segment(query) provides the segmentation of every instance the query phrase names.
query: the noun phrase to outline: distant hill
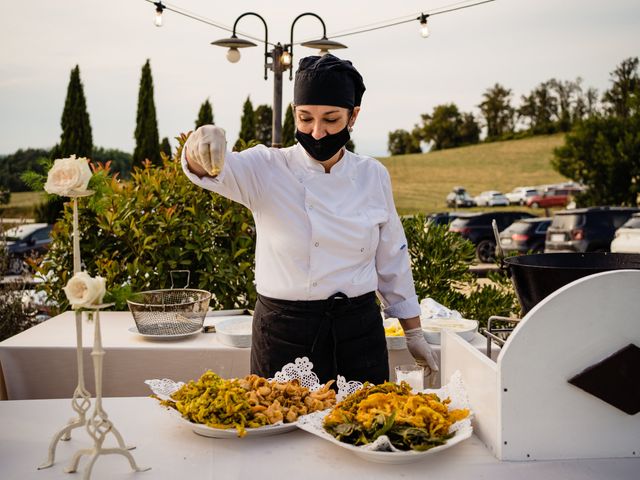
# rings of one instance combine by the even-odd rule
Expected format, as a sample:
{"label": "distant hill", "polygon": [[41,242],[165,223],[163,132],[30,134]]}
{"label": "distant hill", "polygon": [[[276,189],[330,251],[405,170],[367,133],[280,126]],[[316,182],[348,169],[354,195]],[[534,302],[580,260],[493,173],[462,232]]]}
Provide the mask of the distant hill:
{"label": "distant hill", "polygon": [[428,213],[447,210],[445,198],[454,185],[464,186],[473,197],[484,190],[498,190],[504,193],[511,191],[514,187],[562,182],[567,180],[551,168],[550,162],[553,157],[553,149],[564,143],[564,134],[556,134],[547,136],[538,136],[517,140],[488,143],[421,154],[404,155],[378,158],[388,169],[391,175],[396,206],[400,214],[423,212]]}

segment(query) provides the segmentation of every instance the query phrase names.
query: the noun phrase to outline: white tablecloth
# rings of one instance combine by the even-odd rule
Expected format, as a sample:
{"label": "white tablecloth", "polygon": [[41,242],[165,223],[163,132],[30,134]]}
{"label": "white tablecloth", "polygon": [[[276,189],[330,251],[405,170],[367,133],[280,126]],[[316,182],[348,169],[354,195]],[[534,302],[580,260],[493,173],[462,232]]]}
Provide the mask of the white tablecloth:
{"label": "white tablecloth", "polygon": [[[540,480],[625,480],[638,479],[640,458],[521,462],[499,462],[475,436],[450,449],[431,455],[414,464],[394,465],[370,463],[324,440],[299,430],[277,436],[239,439],[215,439],[198,436],[161,408],[154,399],[146,398],[109,398],[104,401],[106,412],[124,437],[126,443],[137,447],[132,453],[139,465],[152,467],[148,472],[133,473],[124,457],[117,455],[100,457],[94,467],[91,479],[115,480],[212,479],[238,480],[255,479],[267,480],[283,478],[313,480],[344,479],[399,479],[478,480]],[[83,457],[76,475],[63,474],[63,470],[76,450],[90,446],[89,437],[83,429],[73,430],[71,441],[58,443],[56,465],[37,472],[36,467],[45,460],[51,436],[72,416],[70,400],[52,400],[12,401],[0,402],[0,478],[10,480],[39,480],[80,478],[87,459]],[[114,439],[108,438],[108,445],[115,445]]]}
{"label": "white tablecloth", "polygon": [[[250,349],[229,347],[219,342],[215,333],[204,333],[175,341],[159,341],[149,340],[129,331],[135,324],[130,312],[103,312],[100,317],[103,343],[106,354],[104,358],[103,395],[109,397],[142,396],[150,393],[143,380],[157,378],[166,378],[185,381],[199,378],[204,371],[211,369],[225,378],[247,376],[250,368]],[[0,393],[2,389],[3,376],[7,398],[12,400],[56,398],[67,398],[72,396],[76,385],[76,347],[75,316],[74,312],[65,312],[0,343]],[[94,324],[83,317],[83,330],[84,364],[86,384],[90,392],[94,392],[93,369],[90,353],[93,344]],[[404,349],[389,351],[391,379],[395,365],[414,362],[408,351]],[[471,343],[486,352],[486,340],[480,334]],[[435,352],[439,357],[440,350],[438,345],[433,345]],[[207,318],[205,325],[214,319]]]}

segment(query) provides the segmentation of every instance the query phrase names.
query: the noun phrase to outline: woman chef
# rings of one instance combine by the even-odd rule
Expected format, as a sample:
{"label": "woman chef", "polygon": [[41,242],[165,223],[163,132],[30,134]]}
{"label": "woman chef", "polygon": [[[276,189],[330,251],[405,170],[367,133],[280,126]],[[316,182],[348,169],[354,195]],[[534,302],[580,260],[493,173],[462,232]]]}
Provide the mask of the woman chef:
{"label": "woman chef", "polygon": [[182,158],[184,172],[193,183],[243,204],[252,211],[256,226],[256,279],[258,296],[253,319],[251,372],[264,377],[271,377],[287,363],[304,356],[310,359],[321,382],[325,382],[339,374],[350,380],[380,383],[388,379],[388,356],[380,309],[376,302],[376,291],[382,303],[386,316],[400,318],[411,356],[429,372],[438,371],[437,362],[420,328],[418,299],[415,293],[405,235],[394,205],[389,174],[383,165],[375,159],[351,153],[344,148],[360,111],[361,98],[365,90],[362,77],[350,62],[329,54],[302,58],[295,79],[294,97],[297,144],[286,149],[268,148],[262,145],[239,152],[227,152],[224,129],[210,125],[202,126],[188,137]]}

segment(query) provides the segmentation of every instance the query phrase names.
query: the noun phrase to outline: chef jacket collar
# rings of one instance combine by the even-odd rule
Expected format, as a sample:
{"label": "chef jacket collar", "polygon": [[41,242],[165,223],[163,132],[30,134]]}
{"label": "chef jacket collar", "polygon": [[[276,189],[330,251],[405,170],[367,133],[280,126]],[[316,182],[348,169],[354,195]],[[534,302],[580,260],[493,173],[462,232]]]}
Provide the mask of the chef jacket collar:
{"label": "chef jacket collar", "polygon": [[[320,173],[325,173],[324,167],[322,163],[312,158],[298,142],[296,145],[296,155],[302,158],[302,162],[305,169]],[[350,153],[346,149],[341,159],[331,168],[330,173],[340,175],[347,173]]]}

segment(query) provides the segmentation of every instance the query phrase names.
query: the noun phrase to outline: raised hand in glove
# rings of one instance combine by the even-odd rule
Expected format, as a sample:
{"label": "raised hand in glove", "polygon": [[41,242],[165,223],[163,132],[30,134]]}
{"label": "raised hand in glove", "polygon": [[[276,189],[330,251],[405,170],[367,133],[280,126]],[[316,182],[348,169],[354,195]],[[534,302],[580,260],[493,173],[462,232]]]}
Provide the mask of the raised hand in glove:
{"label": "raised hand in glove", "polygon": [[417,364],[425,368],[426,375],[432,375],[439,371],[438,363],[432,349],[425,339],[423,332],[421,328],[413,328],[404,331],[408,350],[415,359]]}
{"label": "raised hand in glove", "polygon": [[190,170],[197,175],[202,176],[207,175],[215,177],[222,171],[227,144],[225,132],[222,128],[212,125],[203,125],[190,134],[185,144],[187,160]]}

